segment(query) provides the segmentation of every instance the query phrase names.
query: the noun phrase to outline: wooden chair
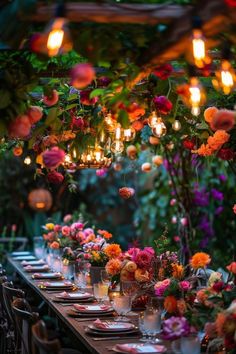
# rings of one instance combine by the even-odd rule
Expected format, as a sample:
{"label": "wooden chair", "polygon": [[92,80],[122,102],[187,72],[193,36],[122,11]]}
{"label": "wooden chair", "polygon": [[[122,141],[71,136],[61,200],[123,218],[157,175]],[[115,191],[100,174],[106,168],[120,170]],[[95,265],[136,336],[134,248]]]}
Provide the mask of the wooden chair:
{"label": "wooden chair", "polygon": [[3,293],[2,284],[6,282],[7,281],[7,277],[5,275],[1,275],[3,276],[0,276],[0,353],[6,353],[7,349],[7,335],[9,339],[8,332],[8,321],[6,309],[4,305]]}
{"label": "wooden chair", "polygon": [[17,343],[17,347],[16,350],[21,352],[21,354],[31,354],[32,352],[32,346],[31,329],[32,325],[36,323],[38,321],[39,317],[38,313],[36,313],[32,312],[31,308],[28,302],[23,298],[18,298],[13,301],[12,305],[12,309],[14,314],[17,334],[18,339]]}
{"label": "wooden chair", "polygon": [[82,354],[78,351],[73,349],[62,348],[58,339],[49,340],[48,338],[47,331],[45,323],[41,320],[32,326],[32,332],[33,350],[33,354]]}

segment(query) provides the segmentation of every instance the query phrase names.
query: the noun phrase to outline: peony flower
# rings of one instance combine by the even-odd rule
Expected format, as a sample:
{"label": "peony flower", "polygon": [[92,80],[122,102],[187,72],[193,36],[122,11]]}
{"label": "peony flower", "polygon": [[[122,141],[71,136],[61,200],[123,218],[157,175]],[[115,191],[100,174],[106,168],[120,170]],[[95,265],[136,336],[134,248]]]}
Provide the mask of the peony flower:
{"label": "peony flower", "polygon": [[234,126],[235,122],[235,117],[236,115],[234,111],[224,110],[220,110],[214,114],[210,123],[210,126],[213,131],[222,130],[227,131],[231,130]]}
{"label": "peony flower", "polygon": [[204,268],[211,262],[211,260],[210,256],[206,253],[202,252],[198,252],[193,255],[190,261],[190,263],[191,267],[195,269]]}
{"label": "peony flower", "polygon": [[153,70],[153,74],[158,77],[158,78],[162,80],[166,80],[171,74],[173,71],[173,67],[168,63],[161,65],[157,67]]}
{"label": "peony flower", "polygon": [[169,313],[174,313],[177,309],[177,302],[176,298],[172,295],[170,295],[166,297],[164,301],[164,306],[165,310]]}
{"label": "peony flower", "polygon": [[51,106],[55,105],[58,101],[59,97],[58,92],[54,89],[49,96],[44,95],[43,98],[43,102],[45,105],[50,107]]}
{"label": "peony flower", "polygon": [[64,150],[57,148],[59,147],[54,147],[49,150],[47,150],[42,154],[43,160],[43,162],[46,168],[54,169],[58,167],[59,165],[63,163],[65,158],[65,154]]}
{"label": "peony flower", "polygon": [[61,173],[54,171],[52,171],[47,174],[47,178],[48,182],[52,183],[53,184],[59,184],[63,182],[64,178],[64,177]]}
{"label": "peony flower", "polygon": [[144,251],[147,252],[154,257],[155,253],[154,249],[151,247],[144,247]]}
{"label": "peony flower", "polygon": [[236,262],[232,262],[231,264],[226,267],[228,271],[234,274],[235,276],[236,274]]}
{"label": "peony flower", "polygon": [[98,101],[98,97],[96,97],[90,98],[90,93],[93,91],[89,89],[88,90],[84,90],[80,92],[80,100],[81,104],[86,105],[93,105]]}
{"label": "peony flower", "polygon": [[87,228],[83,230],[85,231],[84,232],[85,236],[90,236],[88,235],[94,234],[94,230],[91,228]]}
{"label": "peony flower", "polygon": [[71,78],[70,85],[78,89],[82,89],[89,85],[95,78],[95,71],[92,65],[88,63],[82,63],[75,65],[72,69],[70,74]]}
{"label": "peony flower", "polygon": [[207,123],[211,123],[214,115],[218,112],[218,109],[216,107],[212,106],[213,107],[207,107],[209,108],[205,109],[204,114],[204,118]]}
{"label": "peony flower", "polygon": [[187,319],[184,317],[177,317],[173,316],[163,322],[163,335],[165,339],[170,340],[174,340],[187,335],[190,333],[190,326],[188,323]]}
{"label": "peony flower", "polygon": [[113,276],[114,276],[120,273],[122,265],[121,261],[120,260],[115,258],[116,259],[110,259],[107,263],[105,268],[108,274],[112,275]]}
{"label": "peony flower", "polygon": [[148,282],[150,280],[149,273],[147,270],[141,269],[137,268],[134,274],[135,278],[136,281],[141,282]]}
{"label": "peony flower", "polygon": [[171,111],[172,107],[172,105],[171,101],[166,98],[168,97],[162,96],[156,96],[153,98],[153,102],[155,106],[155,107],[159,112],[163,114],[167,114]]}
{"label": "peony flower", "polygon": [[54,226],[54,231],[56,232],[60,232],[61,230],[61,225],[58,225],[58,224]]}
{"label": "peony flower", "polygon": [[107,245],[104,249],[104,252],[107,256],[109,258],[115,258],[119,257],[119,256],[122,252],[119,244],[109,244],[111,245]]}
{"label": "peony flower", "polygon": [[63,226],[61,232],[62,230],[62,235],[68,237],[70,234],[71,230],[69,226]]}
{"label": "peony flower", "polygon": [[32,106],[28,109],[27,114],[29,118],[29,120],[32,125],[39,121],[42,118],[43,114],[43,109],[41,107],[37,106]]}
{"label": "peony flower", "polygon": [[147,269],[151,267],[151,263],[153,258],[153,255],[148,252],[144,250],[141,250],[137,255],[134,260],[136,264],[137,264],[139,268],[143,269]]}
{"label": "peony flower", "polygon": [[50,248],[53,249],[59,249],[60,247],[60,246],[59,242],[55,241],[51,243]]}
{"label": "peony flower", "polygon": [[136,271],[137,269],[137,265],[136,263],[132,261],[129,261],[125,264],[124,269],[128,271],[128,272],[132,272],[132,273]]}
{"label": "peony flower", "polygon": [[165,291],[168,287],[170,284],[170,279],[166,279],[162,281],[156,283],[154,287],[156,295],[159,297],[162,297]]}
{"label": "peony flower", "polygon": [[191,286],[190,282],[185,280],[186,281],[181,281],[179,284],[181,290],[186,291],[188,291],[191,287]]}
{"label": "peony flower", "polygon": [[64,216],[63,221],[65,223],[67,223],[71,221],[72,217],[72,215],[70,214],[68,214]]}
{"label": "peony flower", "polygon": [[119,195],[124,199],[128,199],[132,197],[135,193],[135,190],[133,188],[127,187],[123,187],[119,189]]}
{"label": "peony flower", "polygon": [[23,116],[19,116],[13,121],[8,125],[8,133],[10,138],[23,138],[27,137],[30,133],[31,125],[29,118],[27,115],[21,115]]}
{"label": "peony flower", "polygon": [[234,151],[230,148],[222,148],[218,151],[217,156],[218,157],[223,160],[228,161],[233,159],[235,155]]}

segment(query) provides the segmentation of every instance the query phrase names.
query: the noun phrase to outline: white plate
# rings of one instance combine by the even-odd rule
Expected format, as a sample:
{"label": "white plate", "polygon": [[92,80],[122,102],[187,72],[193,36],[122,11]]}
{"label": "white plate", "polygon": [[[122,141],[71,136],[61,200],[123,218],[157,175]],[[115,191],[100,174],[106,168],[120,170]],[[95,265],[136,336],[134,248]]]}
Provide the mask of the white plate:
{"label": "white plate", "polygon": [[74,304],[74,309],[79,312],[82,313],[94,313],[109,312],[113,312],[113,308],[109,306],[108,306],[105,308],[103,308],[103,305],[78,305],[81,306],[81,309],[77,308],[76,304],[75,306]]}
{"label": "white plate", "polygon": [[31,255],[31,252],[27,251],[14,251],[16,252],[12,252],[11,255],[12,256],[20,256]]}
{"label": "white plate", "polygon": [[[137,352],[137,354],[150,354],[148,353],[155,354],[162,353],[166,352],[167,348],[161,345],[144,344],[138,343],[129,343],[124,345],[127,346],[128,349],[135,349]],[[112,348],[114,352],[121,353],[125,354],[130,352],[128,351],[117,348],[117,345]]]}
{"label": "white plate", "polygon": [[40,274],[36,275],[37,273],[33,274],[32,277],[32,278],[36,279],[45,278],[49,279],[47,278],[57,279],[62,277],[62,274],[58,273],[53,273],[45,272],[41,272],[43,273],[39,273]]}
{"label": "white plate", "polygon": [[91,298],[93,295],[90,293],[75,292],[73,293],[65,293],[68,295],[66,295],[63,293],[59,294],[56,296],[57,298],[66,299],[79,299],[77,300],[82,299]]}
{"label": "white plate", "polygon": [[42,282],[38,285],[42,285],[49,288],[61,288],[66,287],[64,288],[71,287],[74,285],[72,283],[68,281],[68,282],[59,281],[57,282]]}
{"label": "white plate", "polygon": [[88,325],[88,326],[90,329],[104,332],[116,332],[120,331],[120,332],[133,330],[135,328],[134,324],[130,323],[106,321],[105,324],[106,324],[106,328],[100,328],[93,324]]}
{"label": "white plate", "polygon": [[36,257],[31,255],[26,255],[24,256],[18,256],[13,258],[13,259],[18,261],[23,260],[36,260]]}
{"label": "white plate", "polygon": [[34,266],[32,265],[44,265],[46,264],[42,259],[40,260],[24,261],[21,262],[22,266],[26,267],[26,266],[30,265]]}

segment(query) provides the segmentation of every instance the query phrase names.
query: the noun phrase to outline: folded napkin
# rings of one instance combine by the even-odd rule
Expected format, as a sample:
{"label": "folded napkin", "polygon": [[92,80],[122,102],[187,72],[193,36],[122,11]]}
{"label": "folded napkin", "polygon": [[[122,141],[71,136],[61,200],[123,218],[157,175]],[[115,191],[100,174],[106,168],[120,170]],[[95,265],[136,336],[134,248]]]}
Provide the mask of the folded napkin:
{"label": "folded napkin", "polygon": [[78,304],[74,304],[75,309],[80,310],[78,311],[82,310],[82,311],[87,309],[87,306],[80,305]]}
{"label": "folded napkin", "polygon": [[34,278],[48,278],[46,277],[51,278],[57,278],[61,276],[61,274],[59,273],[49,274],[51,273],[47,274],[39,273],[35,273],[33,274]]}
{"label": "folded napkin", "polygon": [[[74,306],[77,310],[81,311],[79,310],[85,310],[89,308],[86,306],[81,305],[77,304],[74,305]],[[110,308],[110,306],[105,305],[101,305],[100,308],[100,310],[104,311],[109,310]],[[90,311],[94,311],[93,310],[93,308],[90,308]],[[94,310],[95,311],[100,311],[98,310]]]}
{"label": "folded napkin", "polygon": [[30,261],[23,260],[21,263],[23,266],[30,265],[42,265],[46,263],[41,259],[40,260]]}
{"label": "folded napkin", "polygon": [[26,271],[27,270],[42,269],[49,269],[48,265],[44,264],[46,265],[37,265],[31,266],[33,265],[27,265],[24,267]]}
{"label": "folded napkin", "polygon": [[130,347],[126,344],[117,344],[116,347],[117,350],[123,352],[131,354],[137,354],[138,352],[139,351],[135,348],[132,348]]}
{"label": "folded napkin", "polygon": [[103,322],[99,319],[98,319],[93,322],[93,326],[100,329],[105,329],[109,327],[106,323]]}

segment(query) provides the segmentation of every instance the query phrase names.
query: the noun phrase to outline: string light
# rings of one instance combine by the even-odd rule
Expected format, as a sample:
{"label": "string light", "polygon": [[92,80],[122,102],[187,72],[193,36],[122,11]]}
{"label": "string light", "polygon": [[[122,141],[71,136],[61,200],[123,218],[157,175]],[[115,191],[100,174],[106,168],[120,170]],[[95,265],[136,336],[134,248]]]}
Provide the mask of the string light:
{"label": "string light", "polygon": [[110,166],[112,162],[111,158],[105,156],[103,147],[98,146],[89,146],[86,151],[82,153],[79,157],[77,167],[80,169],[90,168],[94,168],[98,169],[100,168],[109,167]]}
{"label": "string light", "polygon": [[111,151],[115,154],[122,153],[124,150],[124,146],[123,142],[119,140],[115,140],[111,145]]}
{"label": "string light", "polygon": [[24,164],[29,165],[30,165],[32,161],[30,157],[31,156],[26,156],[24,160]]}
{"label": "string light", "polygon": [[162,119],[162,118],[159,117],[156,124],[155,125],[152,129],[152,131],[153,135],[159,138],[160,138],[166,135],[167,131],[167,129]]}
{"label": "string light", "polygon": [[149,117],[148,120],[148,125],[152,128],[157,124],[158,120],[158,118],[155,111],[153,111]]}
{"label": "string light", "polygon": [[112,114],[110,113],[108,113],[105,117],[104,119],[105,127],[107,131],[112,133],[113,132],[114,132],[117,126],[117,124],[116,120],[112,118]]}
{"label": "string light", "polygon": [[189,90],[190,98],[189,96],[189,101],[191,108],[191,112],[194,116],[198,116],[200,113],[200,107],[205,101],[205,94],[203,89],[199,82],[199,81],[196,77],[192,77],[190,80]]}
{"label": "string light", "polygon": [[181,128],[182,127],[180,121],[179,120],[175,120],[172,124],[172,129],[176,131],[179,131]]}
{"label": "string light", "polygon": [[134,128],[131,127],[127,129],[124,129],[123,134],[123,139],[126,143],[127,142],[134,140],[135,136],[136,136],[136,132]]}
{"label": "string light", "polygon": [[236,85],[236,77],[235,72],[232,66],[228,60],[223,59],[220,66],[219,70],[216,71],[216,77],[212,81],[213,84],[216,89],[221,89],[226,95],[230,94],[235,87]]}
{"label": "string light", "polygon": [[203,35],[202,31],[199,29],[194,29],[193,32],[192,46],[193,48],[193,56],[195,64],[197,67],[201,68],[205,65],[204,64],[206,57],[205,41]]}

